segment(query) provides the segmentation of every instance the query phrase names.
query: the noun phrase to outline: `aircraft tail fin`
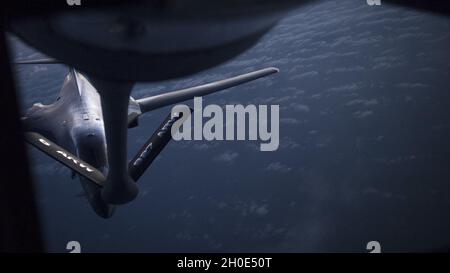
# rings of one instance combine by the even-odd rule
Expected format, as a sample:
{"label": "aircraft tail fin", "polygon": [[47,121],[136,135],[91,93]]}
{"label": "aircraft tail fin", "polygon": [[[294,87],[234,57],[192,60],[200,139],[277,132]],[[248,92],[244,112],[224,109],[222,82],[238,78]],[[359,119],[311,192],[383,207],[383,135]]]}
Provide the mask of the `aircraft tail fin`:
{"label": "aircraft tail fin", "polygon": [[129,173],[135,182],[140,178],[172,138],[171,131],[173,124],[183,116],[179,113],[173,116],[170,112],[169,114],[157,129],[137,153],[129,163]]}
{"label": "aircraft tail fin", "polygon": [[35,132],[25,132],[25,140],[30,144],[64,165],[76,173],[86,178],[92,182],[100,186],[104,186],[105,179],[104,175],[98,170],[69,152],[63,148],[54,143],[40,134]]}
{"label": "aircraft tail fin", "polygon": [[271,67],[259,70],[222,80],[202,85],[184,89],[140,99],[136,100],[142,113],[150,111],[173,104],[182,102],[193,98],[197,96],[203,96],[235,86],[251,81],[279,72],[278,68]]}

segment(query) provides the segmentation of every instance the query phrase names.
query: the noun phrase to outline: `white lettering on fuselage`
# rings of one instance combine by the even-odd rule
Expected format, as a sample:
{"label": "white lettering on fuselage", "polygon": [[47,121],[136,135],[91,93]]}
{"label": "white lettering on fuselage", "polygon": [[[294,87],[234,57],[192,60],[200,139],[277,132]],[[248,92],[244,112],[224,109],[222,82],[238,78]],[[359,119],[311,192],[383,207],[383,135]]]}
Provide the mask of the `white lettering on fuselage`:
{"label": "white lettering on fuselage", "polygon": [[39,141],[40,142],[45,145],[47,146],[51,146],[50,143],[49,144],[46,140],[42,139],[38,139]]}
{"label": "white lettering on fuselage", "polygon": [[[166,134],[173,124],[179,117],[181,113],[174,113],[172,117],[166,122],[162,128],[158,131],[157,136],[161,138]],[[150,142],[135,161],[133,164],[135,166],[140,165],[144,159],[148,156],[153,147],[153,142]]]}
{"label": "white lettering on fuselage", "polygon": [[[88,167],[81,162],[77,160],[71,156],[66,153],[66,152],[59,150],[55,151],[67,159],[72,161],[75,165],[77,165],[82,168],[86,170],[88,172],[93,172],[93,170]],[[49,147],[52,145],[44,139],[40,138],[39,137],[38,141],[43,144]]]}
{"label": "white lettering on fuselage", "polygon": [[59,150],[56,152],[62,155],[67,159],[72,161],[75,164],[79,166],[89,172],[93,172],[93,170],[89,168],[82,163],[75,159],[73,157],[62,151]]}

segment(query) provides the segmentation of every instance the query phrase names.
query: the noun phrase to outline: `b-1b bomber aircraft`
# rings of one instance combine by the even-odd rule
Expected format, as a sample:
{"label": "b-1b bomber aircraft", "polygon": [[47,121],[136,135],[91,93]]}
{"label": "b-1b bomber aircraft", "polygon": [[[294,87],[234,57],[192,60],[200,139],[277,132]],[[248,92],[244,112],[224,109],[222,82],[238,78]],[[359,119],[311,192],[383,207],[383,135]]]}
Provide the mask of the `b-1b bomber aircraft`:
{"label": "b-1b bomber aircraft", "polygon": [[[93,209],[100,217],[107,218],[112,216],[116,206],[132,201],[138,195],[138,188],[136,182],[157,156],[171,139],[171,128],[174,122],[181,118],[181,113],[169,114],[149,139],[130,161],[125,165],[121,159],[126,158],[127,147],[122,145],[108,145],[105,133],[105,128],[109,128],[109,134],[119,138],[126,138],[126,132],[115,126],[118,121],[111,119],[104,119],[104,111],[115,111],[115,99],[109,100],[101,98],[99,92],[106,89],[110,90],[125,88],[131,90],[132,85],[102,81],[84,74],[72,68],[65,78],[60,92],[55,102],[49,105],[35,103],[26,113],[22,120],[24,124],[26,141],[72,170],[72,176],[78,176],[86,196]],[[207,84],[139,99],[129,96],[127,123],[129,129],[138,126],[138,119],[140,115],[153,110],[212,93],[257,79],[278,72],[276,68],[271,67]],[[53,60],[33,60],[16,62],[20,64],[32,64],[53,63]]]}

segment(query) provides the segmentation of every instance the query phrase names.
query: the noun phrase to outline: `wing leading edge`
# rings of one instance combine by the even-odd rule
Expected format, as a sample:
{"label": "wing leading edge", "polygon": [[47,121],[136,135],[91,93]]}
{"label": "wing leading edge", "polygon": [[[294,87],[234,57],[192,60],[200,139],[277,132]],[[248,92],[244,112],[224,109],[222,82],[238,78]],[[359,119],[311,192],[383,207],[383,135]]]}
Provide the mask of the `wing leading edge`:
{"label": "wing leading edge", "polygon": [[104,186],[105,179],[104,175],[98,170],[71,153],[51,141],[40,134],[35,132],[25,132],[24,135],[27,142],[35,147],[80,175],[100,186]]}
{"label": "wing leading edge", "polygon": [[279,72],[279,69],[272,67],[267,68],[244,74],[230,78],[194,87],[184,89],[149,97],[136,100],[142,113],[148,112],[156,109],[191,99],[195,97],[207,95],[216,92],[232,87],[248,82]]}

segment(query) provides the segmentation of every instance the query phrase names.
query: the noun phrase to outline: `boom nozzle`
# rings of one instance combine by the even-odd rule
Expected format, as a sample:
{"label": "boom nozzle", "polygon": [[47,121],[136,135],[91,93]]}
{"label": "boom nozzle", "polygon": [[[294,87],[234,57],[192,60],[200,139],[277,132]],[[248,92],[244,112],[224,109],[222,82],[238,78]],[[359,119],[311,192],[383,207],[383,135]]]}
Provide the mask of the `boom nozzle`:
{"label": "boom nozzle", "polygon": [[101,192],[101,195],[105,202],[116,205],[124,204],[129,202],[135,199],[138,194],[139,190],[135,182],[128,176],[119,177],[112,175],[107,178],[105,185]]}

